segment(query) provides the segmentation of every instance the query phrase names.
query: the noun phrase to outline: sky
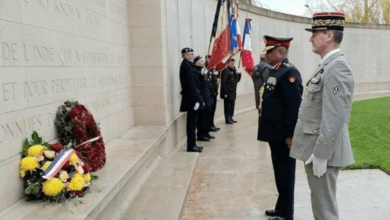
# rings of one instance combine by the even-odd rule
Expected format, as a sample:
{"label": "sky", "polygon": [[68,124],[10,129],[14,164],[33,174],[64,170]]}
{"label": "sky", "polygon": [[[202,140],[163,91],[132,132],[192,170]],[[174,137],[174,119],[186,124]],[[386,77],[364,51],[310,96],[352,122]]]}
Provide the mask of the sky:
{"label": "sky", "polygon": [[301,16],[305,16],[304,13],[306,11],[306,7],[304,6],[306,1],[304,0],[259,0],[262,4],[264,8],[274,10],[272,11],[277,11],[290,14]]}

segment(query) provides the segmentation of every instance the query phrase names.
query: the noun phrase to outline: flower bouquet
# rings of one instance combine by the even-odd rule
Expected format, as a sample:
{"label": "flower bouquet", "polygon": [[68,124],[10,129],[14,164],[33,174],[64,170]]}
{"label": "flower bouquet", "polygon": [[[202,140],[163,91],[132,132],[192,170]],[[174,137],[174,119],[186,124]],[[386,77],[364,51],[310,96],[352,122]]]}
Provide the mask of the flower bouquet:
{"label": "flower bouquet", "polygon": [[54,202],[62,202],[69,198],[84,195],[88,189],[92,179],[97,178],[91,174],[91,168],[87,163],[83,162],[79,153],[72,149],[70,145],[63,147],[60,143],[51,144],[44,142],[37,132],[34,131],[31,137],[31,142],[26,138],[23,145],[20,163],[20,175],[23,179],[25,192],[27,200],[44,200]]}
{"label": "flower bouquet", "polygon": [[[75,146],[75,150],[81,154],[83,160],[91,166],[93,172],[102,168],[106,161],[105,146],[99,128],[92,114],[84,107],[86,106],[80,104],[76,101],[66,101],[63,105],[58,108],[56,115],[55,124],[57,128],[61,143],[66,144],[71,143]],[[95,141],[88,141],[93,139]]]}

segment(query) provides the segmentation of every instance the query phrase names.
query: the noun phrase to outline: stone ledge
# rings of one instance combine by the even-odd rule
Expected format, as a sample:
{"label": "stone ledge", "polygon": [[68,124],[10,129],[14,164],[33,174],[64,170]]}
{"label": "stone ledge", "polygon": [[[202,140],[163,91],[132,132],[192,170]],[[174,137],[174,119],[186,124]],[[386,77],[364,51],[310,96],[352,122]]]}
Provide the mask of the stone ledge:
{"label": "stone ledge", "polygon": [[156,170],[155,170],[129,208],[124,214],[121,219],[126,220],[167,220],[180,219],[186,199],[187,194],[190,186],[191,180],[195,170],[199,153],[186,153],[183,146],[180,151],[175,153],[169,159],[164,159]]}
{"label": "stone ledge", "polygon": [[107,144],[107,162],[104,168],[96,173],[100,179],[91,185],[91,191],[83,197],[67,201],[65,204],[50,205],[43,203],[39,203],[27,202],[23,199],[0,214],[0,219],[5,220],[16,220],[27,219],[31,220],[40,219],[54,219],[106,219],[109,215],[111,220],[115,216],[120,216],[122,211],[124,211],[141,189],[144,183],[159,163],[162,157],[160,154],[161,149],[165,147],[167,130],[166,127],[154,126],[156,127],[134,127],[119,137]]}

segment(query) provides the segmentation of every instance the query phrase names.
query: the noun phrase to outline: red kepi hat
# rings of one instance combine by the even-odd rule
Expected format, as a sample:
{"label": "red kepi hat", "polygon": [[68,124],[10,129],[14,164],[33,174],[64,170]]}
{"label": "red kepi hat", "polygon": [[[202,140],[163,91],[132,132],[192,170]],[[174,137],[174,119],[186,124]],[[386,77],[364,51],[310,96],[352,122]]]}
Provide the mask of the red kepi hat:
{"label": "red kepi hat", "polygon": [[267,51],[272,49],[276,47],[282,46],[288,49],[290,46],[290,42],[294,39],[292,38],[279,38],[266,35],[265,34],[263,38],[265,43],[265,49],[264,47],[263,51]]}
{"label": "red kepi hat", "polygon": [[345,13],[341,12],[321,12],[313,14],[313,19],[312,28],[307,28],[304,30],[311,32],[321,30],[338,30],[342,31],[344,30],[345,20]]}

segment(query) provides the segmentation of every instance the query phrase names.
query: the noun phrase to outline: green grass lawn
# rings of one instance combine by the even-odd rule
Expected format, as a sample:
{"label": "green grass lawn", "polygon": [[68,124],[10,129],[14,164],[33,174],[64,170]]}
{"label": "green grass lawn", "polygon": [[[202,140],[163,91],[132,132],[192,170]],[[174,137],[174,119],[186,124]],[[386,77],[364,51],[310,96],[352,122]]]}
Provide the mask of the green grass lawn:
{"label": "green grass lawn", "polygon": [[350,166],[345,167],[345,169],[377,168],[381,169],[389,174],[390,174],[390,97],[389,97],[353,102],[349,129],[352,147],[354,152],[355,164]]}

